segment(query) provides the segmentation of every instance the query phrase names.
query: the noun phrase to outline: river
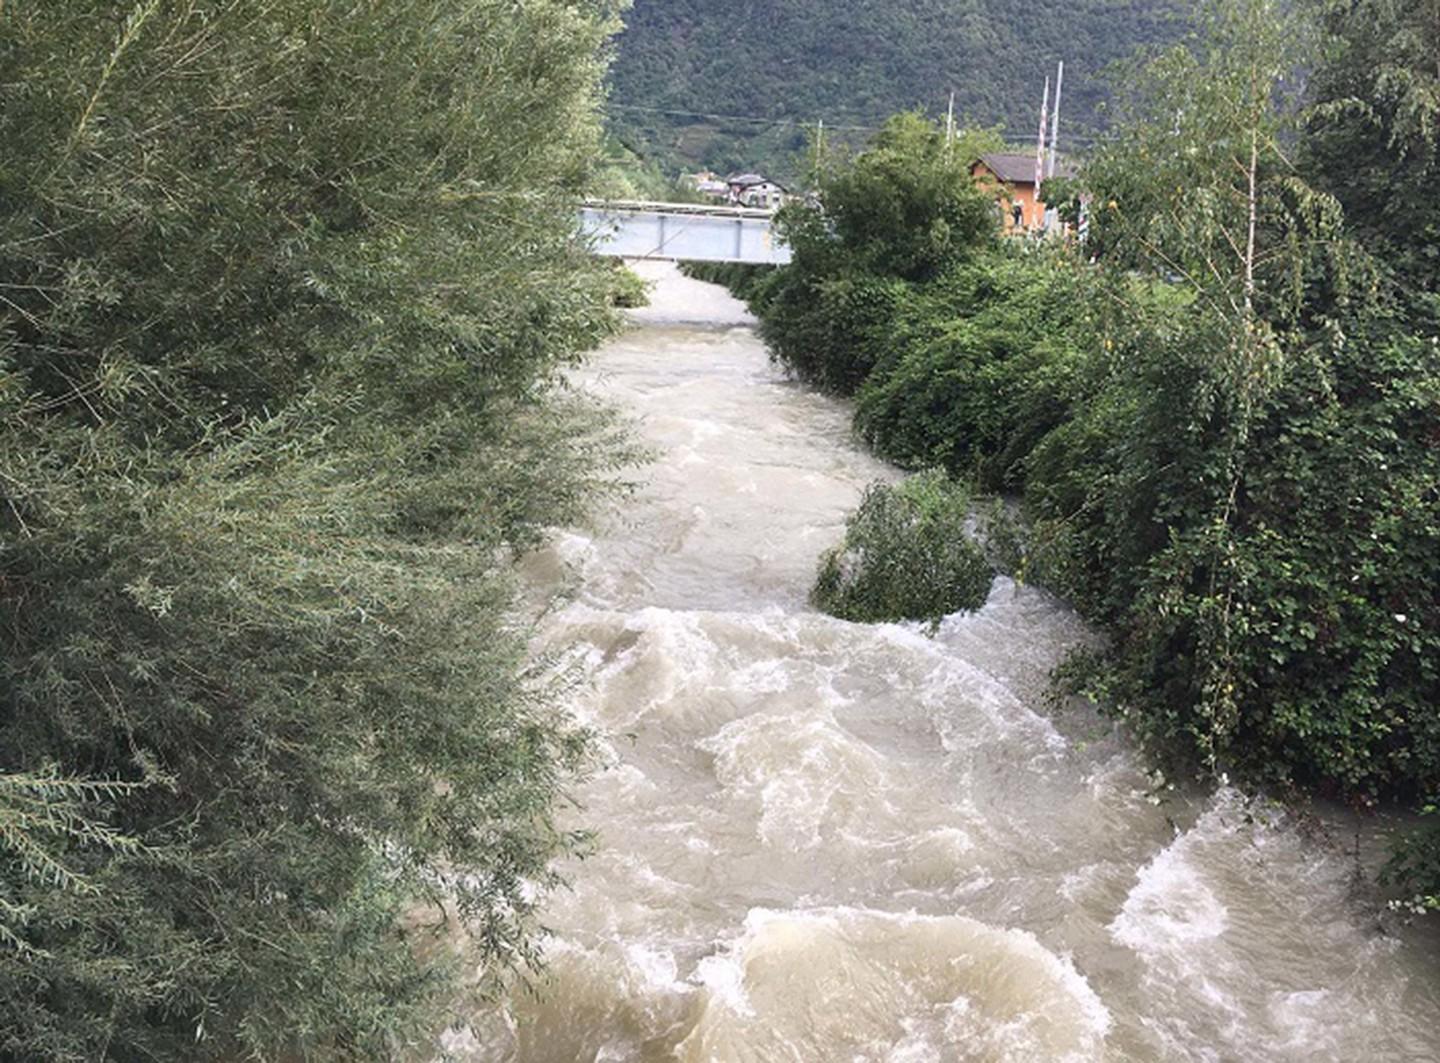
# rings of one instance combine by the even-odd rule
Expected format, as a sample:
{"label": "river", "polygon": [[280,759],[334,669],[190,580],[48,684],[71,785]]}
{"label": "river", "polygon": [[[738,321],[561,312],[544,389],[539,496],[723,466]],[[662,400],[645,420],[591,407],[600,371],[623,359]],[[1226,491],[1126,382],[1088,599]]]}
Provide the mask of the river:
{"label": "river", "polygon": [[528,563],[537,588],[576,580],[576,595],[546,622],[542,646],[579,651],[590,676],[573,709],[605,734],[607,766],[580,790],[573,820],[599,830],[597,854],[563,869],[573,884],[548,901],[547,975],[445,1043],[453,1059],[556,1063],[583,1061],[1233,1061],[1440,1060],[1440,966],[1433,927],[1385,929],[1332,829],[1246,802],[1234,789],[1159,792],[1134,753],[1091,708],[1047,704],[1046,675],[1068,650],[1094,637],[1076,616],[1043,592],[999,578],[981,611],[947,619],[932,638],[915,625],[853,625],[817,614],[805,601],[820,552],[835,542],[866,483],[898,476],[851,440],[846,407],[787,380],[770,362],[742,307],[720,289],[683,278],[670,266],[645,265],[657,285],[651,305],[579,375],[582,384],[632,413],[657,456],[636,496],[593,531],[564,533]]}

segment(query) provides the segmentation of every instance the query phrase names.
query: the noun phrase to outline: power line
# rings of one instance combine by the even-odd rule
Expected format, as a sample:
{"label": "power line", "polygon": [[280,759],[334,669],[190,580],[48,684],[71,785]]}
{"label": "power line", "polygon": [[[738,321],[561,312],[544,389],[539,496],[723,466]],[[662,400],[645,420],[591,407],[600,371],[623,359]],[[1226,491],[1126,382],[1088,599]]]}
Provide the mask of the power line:
{"label": "power line", "polygon": [[[791,118],[775,118],[756,115],[738,115],[618,103],[608,100],[606,106],[611,109],[730,122],[738,122],[775,127],[808,127],[809,122]],[[874,133],[883,128],[883,123],[862,125],[858,124],[835,124],[827,122],[825,127],[832,130]],[[1081,133],[1066,133],[1066,139],[1072,143],[1083,144],[1093,143],[1102,138],[1093,135]],[[1001,135],[1008,139],[1021,140],[1002,128]]]}
{"label": "power line", "polygon": [[[615,103],[610,101],[607,106],[612,109],[657,113],[674,116],[702,118],[720,121],[744,122],[776,126],[798,126],[802,124],[796,119],[780,119],[757,116],[733,115]],[[846,125],[830,124],[829,129],[863,132],[876,132],[882,127],[878,125]]]}

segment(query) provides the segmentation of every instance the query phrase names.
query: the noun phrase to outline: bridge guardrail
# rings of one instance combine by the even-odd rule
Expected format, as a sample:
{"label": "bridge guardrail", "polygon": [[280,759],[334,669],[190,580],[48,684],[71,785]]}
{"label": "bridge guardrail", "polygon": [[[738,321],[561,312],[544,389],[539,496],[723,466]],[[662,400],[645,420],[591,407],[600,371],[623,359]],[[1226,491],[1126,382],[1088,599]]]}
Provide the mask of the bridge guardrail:
{"label": "bridge guardrail", "polygon": [[774,214],[769,210],[704,204],[678,204],[641,201],[614,201],[586,200],[580,209],[581,230],[588,236],[595,254],[626,258],[779,264],[790,262],[791,249],[776,238],[772,226]]}

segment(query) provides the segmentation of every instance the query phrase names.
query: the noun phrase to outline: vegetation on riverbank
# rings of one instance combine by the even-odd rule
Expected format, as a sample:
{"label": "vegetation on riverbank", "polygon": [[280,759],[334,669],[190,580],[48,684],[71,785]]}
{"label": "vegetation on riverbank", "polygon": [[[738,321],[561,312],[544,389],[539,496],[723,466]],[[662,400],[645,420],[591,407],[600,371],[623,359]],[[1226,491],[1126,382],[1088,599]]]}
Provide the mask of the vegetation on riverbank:
{"label": "vegetation on riverbank", "polygon": [[[1069,675],[1166,758],[1370,806],[1385,800],[1422,801],[1440,790],[1440,343],[1430,233],[1440,100],[1432,57],[1440,51],[1433,5],[1315,5],[1316,39],[1299,35],[1270,0],[1217,0],[1204,11],[1204,36],[1132,68],[1115,135],[1090,158],[1083,179],[1093,201],[1092,239],[1083,248],[1004,242],[963,165],[947,159],[942,134],[906,115],[891,122],[866,154],[821,184],[823,207],[791,206],[780,220],[796,254],[792,266],[748,277],[745,289],[775,356],[816,386],[856,397],[856,428],[880,453],[912,468],[938,465],[987,489],[1019,492],[1028,518],[1026,570],[1109,630],[1109,651]],[[1435,845],[1414,841],[1391,870],[1410,888],[1433,897],[1440,879]],[[852,196],[899,160],[927,181],[889,184],[903,199]],[[1377,206],[1382,174],[1394,172],[1406,204]],[[1308,99],[1292,99],[1296,68],[1313,67]],[[1378,57],[1376,41],[1409,42]]]}
{"label": "vegetation on riverbank", "polygon": [[600,54],[616,23],[605,0],[188,3],[16,2],[0,7],[0,549],[0,1060],[393,1058],[434,1030],[435,1009],[456,988],[454,965],[420,957],[401,929],[403,919],[468,928],[467,980],[535,961],[532,921],[557,857],[586,841],[557,827],[552,810],[590,746],[524,661],[525,632],[514,616],[509,560],[551,525],[577,519],[619,456],[606,416],[555,386],[557,370],[612,329],[611,276],[575,240],[574,204],[597,154]]}

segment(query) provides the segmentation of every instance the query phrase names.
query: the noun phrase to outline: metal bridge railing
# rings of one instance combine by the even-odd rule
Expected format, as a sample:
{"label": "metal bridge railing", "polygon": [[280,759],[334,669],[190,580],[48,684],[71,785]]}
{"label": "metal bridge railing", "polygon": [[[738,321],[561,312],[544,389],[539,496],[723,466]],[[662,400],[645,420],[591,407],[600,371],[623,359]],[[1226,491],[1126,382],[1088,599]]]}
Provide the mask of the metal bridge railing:
{"label": "metal bridge railing", "polygon": [[581,227],[596,254],[618,257],[768,264],[782,264],[791,260],[790,248],[777,239],[772,227],[773,212],[761,209],[700,204],[682,204],[635,201],[593,201],[586,201],[580,210]]}

